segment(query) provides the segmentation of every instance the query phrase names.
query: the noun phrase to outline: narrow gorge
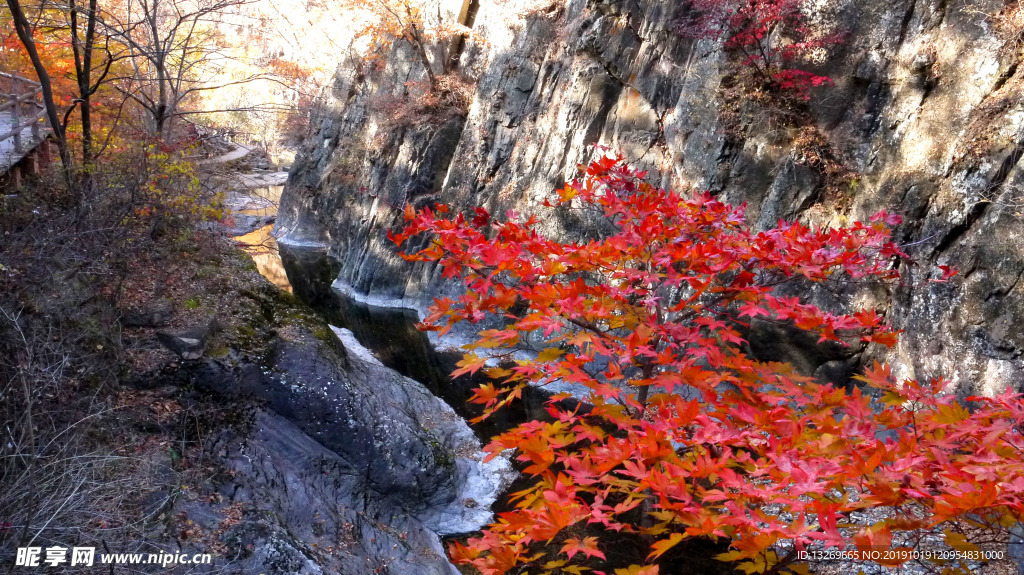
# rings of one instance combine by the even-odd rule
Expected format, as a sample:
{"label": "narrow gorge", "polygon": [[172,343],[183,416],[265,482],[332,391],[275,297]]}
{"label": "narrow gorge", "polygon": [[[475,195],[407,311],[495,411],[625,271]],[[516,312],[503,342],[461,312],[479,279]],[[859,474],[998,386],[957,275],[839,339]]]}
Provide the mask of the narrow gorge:
{"label": "narrow gorge", "polygon": [[[434,107],[407,121],[384,103],[418,104],[409,87],[424,78],[410,46],[397,42],[392,52],[372,66],[350,62],[340,67],[329,96],[320,102],[285,189],[276,231],[283,243],[323,245],[342,265],[335,287],[366,301],[423,310],[434,296],[456,290],[434,267],[405,263],[385,234],[401,225],[404,208],[444,203],[462,209],[480,205],[493,212],[539,213],[543,229],[556,235],[588,225],[562,213],[544,213],[540,203],[604,146],[647,170],[658,185],[680,189],[708,189],[731,203],[747,203],[749,220],[762,230],[781,218],[828,226],[864,219],[882,208],[907,217],[896,236],[913,260],[903,265],[904,285],[887,293],[861,292],[856,302],[881,310],[904,334],[898,347],[884,354],[862,350],[811,351],[782,333],[764,337],[763,357],[793,361],[808,373],[847,375],[873,360],[888,360],[902,377],[946,377],[964,394],[1020,387],[1024,370],[1020,325],[1024,318],[1024,299],[1016,287],[1023,272],[1021,142],[1024,127],[1015,4],[909,0],[883,5],[830,0],[814,3],[811,25],[840,38],[809,63],[813,71],[831,79],[785,115],[758,101],[736,100],[737,57],[715,40],[684,34],[686,3],[575,0],[545,4],[524,12],[499,2],[472,2],[472,37],[451,74],[472,86],[465,106]],[[955,267],[961,272],[956,283],[934,283],[936,265]],[[456,20],[465,9],[457,2],[447,5],[446,17]]]}
{"label": "narrow gorge", "polygon": [[1,7],[0,94],[1,146],[15,151],[0,179],[0,563],[8,572],[311,575],[746,575],[1024,573],[1024,118],[1024,0],[134,0],[67,2],[9,0]]}

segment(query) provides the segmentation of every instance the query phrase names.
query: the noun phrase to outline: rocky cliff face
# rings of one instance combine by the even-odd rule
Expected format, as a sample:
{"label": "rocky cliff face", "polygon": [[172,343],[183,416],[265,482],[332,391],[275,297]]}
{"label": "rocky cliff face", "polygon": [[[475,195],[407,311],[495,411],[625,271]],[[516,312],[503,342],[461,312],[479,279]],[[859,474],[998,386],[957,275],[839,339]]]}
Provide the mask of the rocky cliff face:
{"label": "rocky cliff face", "polygon": [[[803,354],[807,370],[838,368],[871,359],[888,359],[905,376],[950,378],[963,392],[1019,387],[1024,375],[1024,292],[1016,287],[1024,273],[1024,176],[1018,163],[1024,153],[1024,107],[1015,14],[997,0],[899,0],[886,4],[828,0],[811,3],[810,21],[823,30],[840,32],[843,39],[813,70],[835,81],[812,92],[803,126],[782,125],[753,106],[743,106],[739,128],[726,94],[737,63],[715,40],[692,40],[677,32],[685,4],[652,0],[567,0],[518,20],[507,16],[508,7],[482,0],[473,27],[489,44],[463,52],[460,68],[476,82],[469,110],[454,109],[415,125],[389,123],[376,104],[383,95],[400,95],[405,82],[420,75],[413,58],[399,46],[382,69],[339,78],[293,168],[278,221],[285,241],[325,243],[344,264],[339,285],[375,299],[421,308],[429,296],[447,289],[434,269],[405,264],[385,238],[386,230],[400,223],[403,206],[436,202],[530,212],[601,145],[621,151],[628,159],[646,166],[664,186],[710,188],[732,202],[748,202],[750,221],[763,228],[784,217],[824,225],[865,218],[881,208],[905,215],[896,233],[915,263],[903,263],[904,285],[887,291],[857,290],[857,302],[880,307],[906,333],[899,347],[888,353]],[[937,264],[957,266],[962,272],[952,283],[934,283]],[[837,185],[822,166],[826,155],[850,174]],[[584,224],[552,217],[543,224],[556,234]],[[786,349],[767,349],[764,353],[786,355]]]}

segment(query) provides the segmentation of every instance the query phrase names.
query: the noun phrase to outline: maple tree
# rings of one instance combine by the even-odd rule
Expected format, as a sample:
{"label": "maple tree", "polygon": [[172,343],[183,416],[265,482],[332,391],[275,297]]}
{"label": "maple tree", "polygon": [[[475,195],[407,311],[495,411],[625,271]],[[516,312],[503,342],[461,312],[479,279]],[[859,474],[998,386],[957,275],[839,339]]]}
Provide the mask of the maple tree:
{"label": "maple tree", "polygon": [[689,16],[682,22],[681,31],[691,37],[712,39],[722,41],[724,49],[740,53],[742,70],[751,70],[761,87],[771,88],[807,100],[812,88],[832,82],[830,78],[800,69],[796,65],[810,57],[820,54],[828,47],[838,42],[840,37],[837,33],[815,30],[805,15],[810,11],[805,0],[691,0]]}
{"label": "maple tree", "polygon": [[[533,483],[512,496],[516,509],[503,513],[479,536],[451,546],[452,559],[487,574],[602,571],[605,554],[623,534],[640,537],[648,547],[646,559],[614,573],[657,575],[659,559],[682,541],[701,537],[727,541],[730,549],[717,557],[749,573],[807,573],[797,560],[800,550],[836,547],[878,551],[909,546],[907,534],[943,529],[954,519],[995,530],[1015,525],[1024,511],[1024,401],[1009,391],[997,397],[973,397],[970,411],[944,390],[945,381],[895,381],[888,367],[876,364],[857,377],[864,385],[849,390],[797,374],[790,365],[761,361],[749,355],[744,333],[753,318],[792,325],[830,343],[895,345],[899,334],[872,308],[834,314],[778,290],[781,285],[897,280],[894,260],[905,257],[889,234],[901,218],[885,212],[846,228],[818,229],[780,221],[777,228],[755,233],[747,227],[742,206],[731,206],[706,193],[687,195],[655,188],[619,158],[606,157],[589,164],[581,178],[560,188],[551,209],[591,211],[607,220],[611,230],[594,239],[561,242],[540,234],[537,217],[497,219],[480,207],[467,216],[443,206],[406,211],[406,228],[388,234],[398,245],[426,236],[427,246],[404,258],[441,265],[444,278],[461,278],[467,290],[458,298],[437,298],[422,327],[444,334],[459,322],[487,323],[454,375],[483,370],[498,382],[479,386],[473,398],[489,414],[519,397],[526,386],[565,382],[585,390],[582,404],[566,408],[566,394],[555,394],[547,406],[550,421],[530,421],[495,437],[485,449],[491,458],[511,448]],[[542,334],[545,348],[529,360],[502,353],[527,338]],[[946,545],[971,548],[961,535],[947,530]],[[886,511],[856,522],[853,515],[874,508]],[[895,566],[910,556],[879,561]],[[956,270],[944,269],[938,281],[947,280]]]}
{"label": "maple tree", "polygon": [[51,80],[38,50],[33,32],[33,28],[18,0],[7,0],[7,6],[16,36],[21,43],[37,76],[48,121],[56,141],[67,185],[71,187],[72,162],[63,128],[59,121]]}

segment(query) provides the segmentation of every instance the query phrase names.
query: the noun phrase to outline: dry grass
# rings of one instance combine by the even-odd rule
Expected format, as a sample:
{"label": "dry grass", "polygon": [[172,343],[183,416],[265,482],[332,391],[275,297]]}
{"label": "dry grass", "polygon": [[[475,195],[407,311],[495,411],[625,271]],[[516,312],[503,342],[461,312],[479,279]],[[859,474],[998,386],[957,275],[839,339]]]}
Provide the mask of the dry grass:
{"label": "dry grass", "polygon": [[[100,553],[154,552],[153,541],[174,542],[177,524],[164,514],[174,499],[184,497],[218,471],[212,462],[204,460],[201,447],[211,427],[230,417],[229,407],[204,404],[171,387],[145,391],[126,388],[124,383],[140,373],[155,372],[178,361],[154,343],[152,329],[122,328],[120,320],[127,310],[163,300],[178,310],[168,329],[229,307],[232,291],[215,289],[224,275],[241,274],[244,258],[230,243],[198,227],[210,196],[189,186],[161,189],[158,199],[149,185],[151,173],[129,169],[142,163],[128,157],[97,177],[95,185],[69,192],[45,178],[19,191],[18,195],[0,199],[0,434],[0,564],[13,566],[17,547],[92,546]],[[203,308],[189,310],[184,301],[209,292],[221,297],[203,295]],[[83,573],[89,571],[64,564],[68,572]],[[244,318],[229,317],[226,325],[240,324]],[[227,258],[230,271],[218,269]]]}

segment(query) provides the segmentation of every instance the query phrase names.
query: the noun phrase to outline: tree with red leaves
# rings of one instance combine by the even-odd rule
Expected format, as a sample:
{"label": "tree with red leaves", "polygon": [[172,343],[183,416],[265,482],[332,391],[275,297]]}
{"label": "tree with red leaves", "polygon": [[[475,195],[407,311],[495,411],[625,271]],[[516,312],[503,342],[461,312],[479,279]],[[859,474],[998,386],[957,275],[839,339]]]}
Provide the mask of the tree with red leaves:
{"label": "tree with red leaves", "polygon": [[806,0],[691,0],[687,17],[680,28],[683,33],[694,38],[720,40],[725,49],[739,54],[741,71],[753,71],[752,77],[761,85],[757,88],[774,89],[807,101],[812,88],[832,82],[830,78],[805,71],[796,66],[839,41],[839,35],[833,31],[817,30],[808,22]]}
{"label": "tree with red leaves", "polygon": [[[848,390],[799,375],[790,365],[761,361],[751,356],[744,334],[753,318],[795,326],[829,343],[894,346],[899,335],[872,309],[833,314],[777,289],[787,283],[817,284],[897,280],[894,261],[903,255],[889,233],[900,217],[884,213],[846,228],[816,230],[791,222],[756,234],[747,227],[743,207],[730,206],[708,194],[686,195],[654,188],[618,158],[593,161],[582,178],[558,190],[553,210],[597,210],[612,229],[597,239],[563,242],[545,237],[536,230],[537,218],[497,220],[479,207],[470,218],[444,207],[406,211],[407,227],[391,237],[399,244],[425,233],[431,243],[407,259],[440,264],[445,278],[461,278],[467,289],[462,297],[437,299],[423,327],[444,333],[457,323],[499,319],[498,327],[482,330],[455,375],[483,370],[498,382],[477,388],[473,401],[486,407],[483,418],[520,396],[525,386],[565,382],[585,390],[584,402],[565,408],[565,394],[554,395],[548,406],[550,421],[531,421],[495,437],[486,449],[491,457],[511,449],[533,483],[513,496],[515,510],[504,513],[479,537],[451,546],[452,559],[487,573],[606,572],[605,554],[623,537],[639,538],[649,550],[615,573],[658,574],[660,558],[685,539],[713,538],[730,546],[719,558],[749,573],[807,573],[797,561],[801,551],[844,550],[848,554],[888,551],[877,560],[893,566],[912,558],[921,533],[946,533],[945,544],[963,551],[972,544],[950,527],[959,519],[990,531],[1014,526],[1024,512],[1024,404],[1019,396],[974,397],[971,412],[944,390],[944,382],[895,381],[888,367],[876,364],[859,377],[864,386]],[[495,351],[513,348],[530,334],[543,336],[545,348],[533,358],[497,363]],[[965,561],[946,561],[946,568],[971,568]]]}

